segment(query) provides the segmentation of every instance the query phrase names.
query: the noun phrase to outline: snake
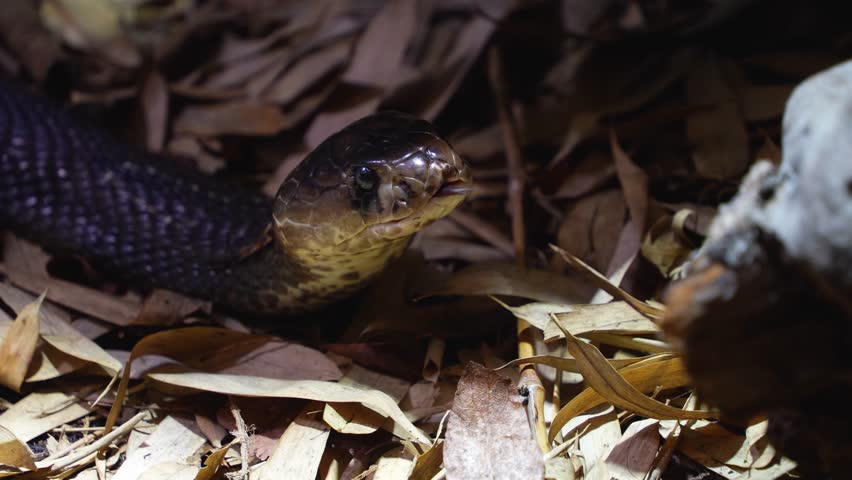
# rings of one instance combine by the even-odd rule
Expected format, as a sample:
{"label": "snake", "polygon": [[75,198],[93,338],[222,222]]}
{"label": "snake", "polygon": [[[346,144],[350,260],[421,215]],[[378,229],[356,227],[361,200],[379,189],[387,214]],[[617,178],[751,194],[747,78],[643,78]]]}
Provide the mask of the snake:
{"label": "snake", "polygon": [[367,285],[406,249],[414,234],[450,213],[469,196],[473,182],[470,167],[428,121],[395,111],[375,113],[352,123],[317,145],[285,179],[272,199],[247,185],[239,185],[182,165],[171,157],[124,142],[54,102],[9,79],[0,79],[0,228],[37,243],[49,251],[82,258],[99,271],[119,277],[142,290],[159,288],[176,291],[242,312],[268,314],[310,311],[354,294]]}

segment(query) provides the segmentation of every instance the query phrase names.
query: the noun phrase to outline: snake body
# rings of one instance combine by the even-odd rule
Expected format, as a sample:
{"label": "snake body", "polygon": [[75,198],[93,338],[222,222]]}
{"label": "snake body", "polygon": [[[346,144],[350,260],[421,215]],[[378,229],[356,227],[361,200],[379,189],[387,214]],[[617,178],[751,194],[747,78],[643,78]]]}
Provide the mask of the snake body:
{"label": "snake body", "polygon": [[325,140],[288,176],[274,199],[177,166],[172,159],[150,153],[121,142],[78,119],[46,99],[32,95],[19,86],[3,79],[0,83],[0,225],[53,251],[83,256],[99,269],[124,277],[142,288],[161,287],[212,300],[243,312],[270,313],[307,310],[347,295],[362,287],[404,249],[412,235],[459,204],[469,191],[470,175],[467,167],[427,122],[399,113],[382,113],[360,120]]}

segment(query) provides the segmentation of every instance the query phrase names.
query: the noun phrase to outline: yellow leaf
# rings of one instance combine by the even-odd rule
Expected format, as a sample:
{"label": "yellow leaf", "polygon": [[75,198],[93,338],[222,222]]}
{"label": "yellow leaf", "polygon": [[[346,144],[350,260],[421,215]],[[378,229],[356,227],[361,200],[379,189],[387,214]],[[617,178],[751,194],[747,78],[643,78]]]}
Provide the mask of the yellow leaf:
{"label": "yellow leaf", "polygon": [[686,411],[669,406],[648,397],[641,392],[653,391],[656,387],[669,388],[680,387],[690,383],[685,367],[678,357],[660,361],[642,362],[627,367],[620,371],[616,371],[596,347],[579,340],[568,332],[564,330],[568,352],[577,360],[577,366],[590,388],[583,391],[560,410],[552,422],[549,437],[551,441],[565,424],[576,415],[604,402],[609,402],[625,410],[651,418],[662,419],[694,419],[717,418],[717,413],[705,411]]}

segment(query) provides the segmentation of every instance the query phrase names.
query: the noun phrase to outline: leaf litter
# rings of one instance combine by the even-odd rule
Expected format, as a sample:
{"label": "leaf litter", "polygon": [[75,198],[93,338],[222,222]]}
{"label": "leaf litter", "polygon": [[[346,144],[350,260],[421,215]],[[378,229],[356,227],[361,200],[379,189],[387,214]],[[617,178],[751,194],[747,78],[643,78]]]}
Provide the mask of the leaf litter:
{"label": "leaf litter", "polygon": [[[275,478],[787,478],[797,468],[768,442],[765,419],[731,419],[722,425],[711,405],[696,404],[686,367],[674,348],[659,338],[660,293],[701,241],[708,220],[755,158],[778,158],[781,112],[792,86],[812,72],[850,56],[849,43],[826,29],[803,46],[782,41],[783,26],[767,24],[759,7],[733,11],[714,4],[681,6],[583,0],[540,2],[351,1],[271,2],[261,0],[110,2],[106,0],[13,0],[0,13],[0,69],[69,104],[95,112],[92,120],[139,144],[232,180],[272,191],[305,153],[347,122],[381,109],[404,110],[433,120],[475,168],[477,185],[470,200],[460,211],[417,236],[410,253],[352,304],[288,320],[243,318],[171,292],[145,292],[95,271],[83,261],[46,253],[8,234],[3,242],[0,324],[4,410],[0,416],[0,476],[29,472],[30,478]],[[764,38],[761,48],[730,48],[731,38]],[[818,18],[828,26],[837,21],[828,11]],[[690,477],[683,466],[689,463],[700,472]]]}

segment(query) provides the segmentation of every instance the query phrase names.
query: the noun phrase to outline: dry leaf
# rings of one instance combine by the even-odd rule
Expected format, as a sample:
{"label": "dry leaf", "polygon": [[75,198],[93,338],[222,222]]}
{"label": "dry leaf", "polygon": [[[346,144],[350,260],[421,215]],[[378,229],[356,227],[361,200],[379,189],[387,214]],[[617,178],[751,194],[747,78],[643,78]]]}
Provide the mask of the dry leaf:
{"label": "dry leaf", "polygon": [[[194,478],[198,471],[198,467],[188,463],[183,463],[204,445],[205,439],[194,422],[168,416],[159,423],[157,429],[146,439],[146,445],[132,452],[115,473],[112,480],[135,480],[149,477],[141,475],[153,475],[149,478],[173,478],[174,472],[164,476],[159,476],[149,472],[160,464],[168,462],[177,463],[182,466],[178,471],[188,467],[193,471],[189,478]],[[175,476],[181,479],[188,477],[182,476]],[[169,468],[169,472],[176,471]]]}
{"label": "dry leaf", "polygon": [[533,299],[540,301],[565,304],[580,303],[589,298],[589,285],[568,277],[544,270],[525,269],[509,263],[486,264],[472,265],[454,274],[443,281],[421,278],[413,279],[416,283],[411,286],[412,296],[417,299],[440,295],[502,295]]}
{"label": "dry leaf", "polygon": [[175,133],[187,133],[199,136],[238,135],[268,136],[273,135],[291,126],[279,106],[238,101],[207,106],[189,106],[182,111],[175,120]]}
{"label": "dry leaf", "polygon": [[[385,423],[385,417],[361,405],[349,403],[326,405],[323,412],[323,419],[327,424],[340,433],[359,434],[369,434],[374,432]],[[339,380],[340,384],[371,390],[381,391],[387,394],[399,403],[407,392],[410,384],[395,378],[370,371],[354,364],[347,373]]]}
{"label": "dry leaf", "polygon": [[[403,56],[420,22],[420,18],[428,17],[430,5],[414,0],[401,0],[393,2],[387,2],[372,19],[359,40],[350,64],[342,76],[343,81],[357,85],[375,87],[389,87],[399,81],[403,60]],[[375,54],[382,51],[381,55]]]}
{"label": "dry leaf", "polygon": [[694,63],[687,80],[687,91],[688,103],[696,110],[687,117],[687,136],[694,149],[693,157],[696,168],[703,176],[720,179],[731,178],[743,173],[749,164],[749,152],[748,135],[729,79],[726,75],[731,66],[712,58],[706,58]]}
{"label": "dry leaf", "polygon": [[315,403],[306,407],[301,413],[288,427],[280,439],[268,461],[253,473],[252,477],[260,480],[297,479],[315,479],[331,431],[326,424],[313,418],[319,408]]}
{"label": "dry leaf", "polygon": [[406,439],[429,445],[429,439],[407,419],[394,400],[383,392],[372,390],[364,390],[331,382],[324,382],[312,380],[284,380],[256,377],[200,373],[181,373],[173,374],[157,373],[150,374],[149,378],[161,384],[160,388],[171,386],[238,396],[276,398],[298,398],[328,402],[352,402],[359,403],[376,412],[391,418],[399,429],[394,431]]}
{"label": "dry leaf", "polygon": [[493,478],[514,479],[535,479],[544,477],[544,464],[541,453],[532,437],[522,400],[509,380],[475,363],[468,363],[461,379],[447,424],[447,431],[444,446],[444,461],[448,480]]}
{"label": "dry leaf", "polygon": [[45,392],[41,393],[32,393],[17,402],[0,415],[0,426],[12,432],[16,438],[23,442],[27,442],[52,429],[75,420],[89,413],[89,409],[79,400],[80,394],[75,392],[69,394],[58,392]]}
{"label": "dry leaf", "polygon": [[571,206],[561,224],[557,236],[558,245],[565,250],[571,252],[577,256],[586,259],[589,264],[600,270],[604,270],[609,263],[615,250],[618,236],[622,229],[626,218],[626,206],[623,193],[617,190],[605,190],[582,198]]}
{"label": "dry leaf", "polygon": [[645,419],[630,424],[625,431],[620,441],[613,446],[606,459],[609,472],[614,479],[623,480],[644,480],[649,471],[654,463],[661,440],[658,430],[658,420],[650,419]]}
{"label": "dry leaf", "polygon": [[85,49],[90,48],[106,56],[109,60],[122,67],[130,68],[138,66],[142,61],[142,57],[126,37],[122,28],[119,9],[120,4],[104,0],[47,0],[41,4],[41,14],[45,25],[59,35],[72,46]]}
{"label": "dry leaf", "polygon": [[350,54],[352,42],[350,38],[338,41],[334,44],[304,58],[296,63],[279,79],[260,95],[264,100],[278,104],[287,104],[295,99],[305,90],[316,83],[322,78],[334,70],[344,65]]}
{"label": "dry leaf", "polygon": [[430,480],[435,477],[440,469],[443,461],[443,452],[444,442],[441,441],[425,452],[416,459],[414,467],[409,476],[409,480]]}
{"label": "dry leaf", "polygon": [[[40,307],[40,335],[45,342],[60,352],[71,357],[100,366],[109,375],[114,375],[121,367],[121,363],[93,341],[81,334],[69,324],[69,316],[48,302]],[[23,309],[28,302],[32,302],[36,299],[31,295],[20,291],[4,283],[0,283],[0,298],[14,309]]]}
{"label": "dry leaf", "polygon": [[40,308],[45,296],[44,292],[36,300],[20,309],[17,317],[0,344],[0,384],[18,392],[30,367],[39,339],[40,322],[39,317]]}
{"label": "dry leaf", "polygon": [[26,444],[16,438],[12,432],[0,426],[0,467],[0,477],[4,477],[27,471],[31,471],[36,469],[33,453]]}
{"label": "dry leaf", "polygon": [[141,302],[132,298],[120,297],[71,282],[51,277],[47,274],[46,267],[48,257],[39,247],[6,234],[3,243],[3,258],[7,263],[9,280],[17,286],[31,292],[47,292],[47,298],[56,303],[116,325],[130,325],[137,317],[141,308]]}
{"label": "dry leaf", "polygon": [[670,278],[675,270],[685,262],[694,248],[688,240],[684,232],[684,225],[688,218],[694,212],[683,210],[673,217],[666,216],[660,217],[648,231],[642,241],[641,250],[642,255],[656,267],[664,277]]}
{"label": "dry leaf", "polygon": [[640,301],[617,286],[612,284],[607,278],[587,265],[583,261],[554,245],[551,245],[551,249],[558,253],[569,265],[577,271],[584,274],[600,288],[616,298],[624,301],[639,312],[651,319],[656,319],[662,316],[663,310],[659,307]]}
{"label": "dry leaf", "polygon": [[[559,411],[552,421],[548,438],[552,440],[567,422],[584,411],[608,401],[617,405],[623,405],[633,411],[644,411],[650,418],[713,418],[717,415],[713,412],[691,411],[682,411],[653,400],[643,394],[653,392],[656,388],[666,389],[682,387],[692,383],[680,358],[672,358],[663,356],[650,358],[647,362],[641,362],[625,367],[617,372],[611,368],[605,358],[598,357],[593,366],[591,359],[584,355],[582,360],[578,358],[578,363],[583,362],[582,373],[585,369],[589,376],[583,375],[586,380],[592,379],[606,398],[594,388],[588,388],[576,396]],[[587,353],[595,347],[587,345],[584,349],[572,348],[580,353]]]}

